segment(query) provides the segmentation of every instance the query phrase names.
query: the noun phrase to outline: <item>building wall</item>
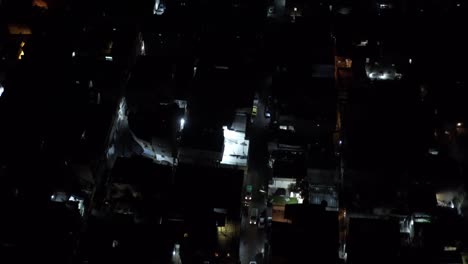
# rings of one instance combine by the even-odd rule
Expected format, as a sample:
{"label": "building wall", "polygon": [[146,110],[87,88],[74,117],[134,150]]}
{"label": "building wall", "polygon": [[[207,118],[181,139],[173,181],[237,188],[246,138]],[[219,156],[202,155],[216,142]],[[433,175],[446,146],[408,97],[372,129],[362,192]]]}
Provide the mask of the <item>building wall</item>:
{"label": "building wall", "polygon": [[273,184],[269,185],[269,193],[272,194],[279,188],[283,188],[287,190],[287,191],[286,195],[289,196],[289,191],[288,189],[291,184],[296,184],[296,179],[290,178],[273,178]]}

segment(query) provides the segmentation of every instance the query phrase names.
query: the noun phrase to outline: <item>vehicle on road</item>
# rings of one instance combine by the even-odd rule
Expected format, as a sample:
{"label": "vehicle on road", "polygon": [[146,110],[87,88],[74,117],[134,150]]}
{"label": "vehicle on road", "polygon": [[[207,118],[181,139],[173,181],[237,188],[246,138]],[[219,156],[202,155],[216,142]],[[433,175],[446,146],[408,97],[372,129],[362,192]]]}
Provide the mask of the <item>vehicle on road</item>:
{"label": "vehicle on road", "polygon": [[247,201],[253,200],[252,199],[252,193],[250,192],[246,192],[244,199]]}
{"label": "vehicle on road", "polygon": [[256,208],[252,208],[250,212],[249,221],[250,224],[253,225],[257,225],[258,213],[258,209]]}
{"label": "vehicle on road", "polygon": [[274,102],[273,104],[273,100],[272,96],[268,96],[265,106],[264,113],[265,118],[270,118],[272,114],[272,109]]}
{"label": "vehicle on road", "polygon": [[261,229],[265,228],[265,217],[260,217],[258,223],[258,228]]}
{"label": "vehicle on road", "polygon": [[244,206],[248,207],[249,205],[250,207],[250,203],[252,199],[252,192],[253,188],[252,185],[247,185],[246,188],[246,190],[244,198]]}
{"label": "vehicle on road", "polygon": [[265,118],[269,118],[271,117],[271,113],[270,108],[268,105],[265,105],[265,107],[264,114]]}
{"label": "vehicle on road", "polygon": [[252,115],[251,113],[252,118],[256,117],[257,116],[258,108],[259,101],[258,99],[254,99],[252,109]]}

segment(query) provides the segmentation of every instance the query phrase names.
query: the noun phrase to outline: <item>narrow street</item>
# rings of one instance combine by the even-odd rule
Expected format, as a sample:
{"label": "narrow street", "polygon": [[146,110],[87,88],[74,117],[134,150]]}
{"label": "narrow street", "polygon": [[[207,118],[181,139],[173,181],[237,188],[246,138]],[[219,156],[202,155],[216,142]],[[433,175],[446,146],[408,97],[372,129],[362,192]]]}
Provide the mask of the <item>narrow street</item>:
{"label": "narrow street", "polygon": [[[261,192],[262,186],[267,188],[268,178],[268,170],[267,166],[268,158],[268,151],[267,147],[268,139],[268,127],[269,121],[264,114],[267,95],[267,90],[271,84],[271,78],[269,77],[262,80],[262,91],[260,95],[258,106],[257,115],[253,120],[250,133],[250,142],[248,166],[248,171],[244,182],[243,193],[245,193],[247,184],[252,186],[252,199],[249,211],[253,208],[257,208],[259,215],[266,207],[266,194]],[[253,225],[249,224],[249,213],[243,215],[241,226],[240,259],[242,264],[249,264],[250,261],[255,261],[258,263],[263,263],[263,255],[266,238],[265,229],[259,229],[257,225]]]}

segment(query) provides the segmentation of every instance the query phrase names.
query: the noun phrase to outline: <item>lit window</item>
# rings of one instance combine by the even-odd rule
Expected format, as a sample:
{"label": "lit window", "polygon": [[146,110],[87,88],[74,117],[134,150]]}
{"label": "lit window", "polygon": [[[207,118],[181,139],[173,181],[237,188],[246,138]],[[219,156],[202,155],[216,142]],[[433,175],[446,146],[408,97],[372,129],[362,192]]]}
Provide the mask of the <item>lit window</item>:
{"label": "lit window", "polygon": [[281,125],[278,127],[282,130],[287,130],[288,128],[288,126]]}
{"label": "lit window", "polygon": [[76,54],[74,50],[72,53],[72,57],[75,57]]}
{"label": "lit window", "polygon": [[113,61],[113,57],[111,56],[105,56],[105,60],[108,61]]}

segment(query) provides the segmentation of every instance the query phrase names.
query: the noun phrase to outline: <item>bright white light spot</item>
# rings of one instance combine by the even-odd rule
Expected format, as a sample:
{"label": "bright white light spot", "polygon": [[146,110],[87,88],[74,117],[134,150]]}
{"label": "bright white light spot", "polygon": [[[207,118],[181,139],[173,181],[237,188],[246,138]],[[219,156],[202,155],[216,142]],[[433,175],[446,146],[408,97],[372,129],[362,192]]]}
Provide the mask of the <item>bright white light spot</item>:
{"label": "bright white light spot", "polygon": [[118,29],[114,28],[113,27],[113,31],[116,31]]}
{"label": "bright white light spot", "polygon": [[175,249],[172,253],[174,257],[176,253],[175,251]]}
{"label": "bright white light spot", "polygon": [[181,118],[180,121],[180,130],[183,130],[184,128],[185,123],[185,119],[183,118]]}
{"label": "bright white light spot", "polygon": [[[362,40],[358,45],[358,46],[363,47],[364,47],[368,45],[368,40]],[[366,62],[368,63],[367,59]]]}
{"label": "bright white light spot", "polygon": [[125,118],[125,114],[126,108],[125,98],[123,98],[120,103],[119,106],[118,114],[118,118],[119,120],[123,120]]}
{"label": "bright white light spot", "polygon": [[72,57],[75,57],[76,54],[74,50],[72,53]]}
{"label": "bright white light spot", "polygon": [[439,154],[438,150],[432,148],[428,150],[428,153],[432,155],[438,155]]}
{"label": "bright white light spot", "polygon": [[105,60],[108,61],[113,61],[113,57],[111,56],[105,56]]}
{"label": "bright white light spot", "polygon": [[279,127],[280,130],[286,130],[289,128],[287,126],[281,125]]}
{"label": "bright white light spot", "polygon": [[141,55],[145,55],[145,46],[144,41],[141,41]]}
{"label": "bright white light spot", "polygon": [[160,3],[160,0],[156,0],[155,3],[153,10],[153,14],[158,15],[162,15],[164,13],[165,9],[165,5],[162,3]]}
{"label": "bright white light spot", "polygon": [[53,200],[55,199],[55,195],[51,195],[50,199]]}
{"label": "bright white light spot", "polygon": [[456,251],[457,249],[457,247],[449,246],[445,246],[444,249],[444,251]]}
{"label": "bright white light spot", "polygon": [[247,165],[247,161],[249,146],[249,140],[245,140],[245,133],[232,130],[230,130],[225,126],[223,126],[224,142],[224,146],[223,157],[221,163],[226,164],[234,165],[245,166]]}
{"label": "bright white light spot", "polygon": [[462,5],[459,3],[457,3],[456,6],[459,7]]}
{"label": "bright white light spot", "polygon": [[458,124],[457,122],[457,127],[462,127],[463,125],[463,123],[459,122]]}
{"label": "bright white light spot", "polygon": [[382,80],[387,80],[389,78],[389,74],[388,73],[384,73],[380,75],[379,76],[378,78]]}
{"label": "bright white light spot", "polygon": [[410,57],[409,61],[409,64],[412,64],[412,59]]}
{"label": "bright white light spot", "polygon": [[115,153],[115,148],[113,144],[112,146],[110,146],[107,152],[107,156],[110,157],[114,155]]}
{"label": "bright white light spot", "polygon": [[294,12],[297,12],[298,9],[296,8],[298,7],[294,7]]}
{"label": "bright white light spot", "polygon": [[155,3],[153,10],[153,14],[156,14],[158,9],[159,9],[160,0],[156,0]]}
{"label": "bright white light spot", "polygon": [[4,92],[4,88],[0,83],[0,98]]}
{"label": "bright white light spot", "polygon": [[341,145],[342,144],[342,140],[339,140],[339,144]]}

